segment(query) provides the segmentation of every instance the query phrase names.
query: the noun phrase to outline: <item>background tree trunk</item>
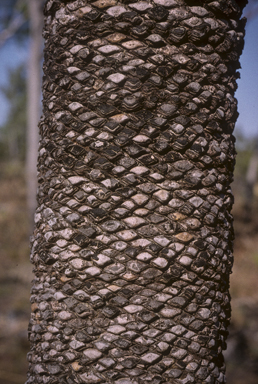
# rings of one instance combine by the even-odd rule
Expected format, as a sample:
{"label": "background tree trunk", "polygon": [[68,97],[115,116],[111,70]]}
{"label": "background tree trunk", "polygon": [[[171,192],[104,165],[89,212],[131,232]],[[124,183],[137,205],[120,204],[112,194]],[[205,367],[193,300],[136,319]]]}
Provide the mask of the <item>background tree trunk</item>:
{"label": "background tree trunk", "polygon": [[254,188],[257,180],[258,166],[258,142],[256,142],[249,162],[246,174],[245,196],[245,210],[246,220],[249,221],[252,219],[252,211],[254,200]]}
{"label": "background tree trunk", "polygon": [[237,114],[234,96],[239,58],[243,45],[245,21],[240,19],[244,1],[204,1],[202,7],[191,1],[161,0],[117,4],[115,0],[101,0],[94,2],[49,0],[45,7],[45,56],[43,90],[44,115],[40,124],[39,179],[38,206],[31,258],[34,264],[35,278],[31,296],[32,310],[29,333],[31,344],[29,376],[27,383],[110,383],[114,384],[205,383],[225,383],[225,367],[222,352],[224,348],[230,316],[229,277],[232,265],[232,218],[230,212],[233,200],[230,187],[232,179],[235,153],[232,133]]}
{"label": "background tree trunk", "polygon": [[42,47],[43,42],[42,39],[43,19],[42,10],[42,0],[28,0],[28,6],[30,18],[30,52],[28,65],[27,86],[27,133],[26,168],[27,190],[27,202],[29,215],[31,223],[33,222],[33,218],[36,208],[37,176],[37,170],[36,166],[38,154],[38,144],[39,140],[38,127],[38,123],[41,109],[40,105],[41,85],[41,73]]}

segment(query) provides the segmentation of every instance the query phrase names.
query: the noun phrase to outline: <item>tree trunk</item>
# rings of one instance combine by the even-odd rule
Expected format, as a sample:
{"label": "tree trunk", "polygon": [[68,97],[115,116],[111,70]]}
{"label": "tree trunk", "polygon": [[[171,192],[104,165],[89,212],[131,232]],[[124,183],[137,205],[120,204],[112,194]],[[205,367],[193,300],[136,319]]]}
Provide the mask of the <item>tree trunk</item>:
{"label": "tree trunk", "polygon": [[31,296],[32,310],[29,334],[31,346],[28,383],[108,383],[112,384],[207,383],[225,383],[225,366],[222,353],[225,343],[230,316],[229,277],[232,266],[232,245],[233,237],[231,209],[233,199],[230,188],[233,172],[235,155],[233,129],[237,114],[237,103],[234,97],[239,59],[243,44],[245,20],[240,20],[244,1],[236,1],[198,2],[179,0],[125,1],[121,5],[114,0],[74,1],[48,0],[45,7],[45,55],[43,89],[44,116],[40,124],[39,177],[38,205],[31,257],[34,264],[35,278]]}
{"label": "tree trunk", "polygon": [[26,169],[27,191],[27,203],[29,216],[31,224],[32,224],[35,211],[37,205],[36,201],[37,183],[37,170],[36,165],[37,161],[39,136],[38,131],[38,122],[40,115],[41,75],[41,67],[40,65],[42,57],[42,31],[43,25],[42,4],[42,0],[28,0],[28,6],[30,18],[30,37],[31,41],[30,46],[30,52],[28,64],[27,85],[27,92],[28,96],[27,107],[27,135],[26,139],[27,143],[26,148]]}

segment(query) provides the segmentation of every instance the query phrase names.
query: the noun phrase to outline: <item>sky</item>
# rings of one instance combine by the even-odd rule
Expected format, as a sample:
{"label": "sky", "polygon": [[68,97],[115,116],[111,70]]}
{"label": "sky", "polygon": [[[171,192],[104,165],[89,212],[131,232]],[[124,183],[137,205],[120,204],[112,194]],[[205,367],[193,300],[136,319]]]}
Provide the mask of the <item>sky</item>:
{"label": "sky", "polygon": [[258,136],[258,40],[258,15],[248,21],[246,27],[245,45],[240,61],[242,69],[240,71],[241,77],[238,81],[238,89],[235,95],[238,100],[238,108],[239,116],[236,125],[246,137],[251,137]]}
{"label": "sky", "polygon": [[[28,44],[23,43],[17,44],[13,40],[9,40],[4,46],[0,47],[0,87],[8,85],[8,81],[9,73],[10,69],[14,69],[21,63],[27,62],[28,56]],[[9,108],[9,104],[0,92],[0,127],[4,123],[8,115]]]}
{"label": "sky", "polygon": [[[238,81],[238,89],[236,92],[236,97],[238,100],[238,108],[239,116],[236,125],[237,130],[240,130],[245,137],[250,138],[258,136],[258,46],[257,42],[258,38],[258,14],[254,17],[249,18],[246,27],[245,46],[240,60],[242,69],[240,71],[241,77]],[[26,62],[28,55],[28,45],[21,43],[17,44],[13,40],[9,40],[4,46],[0,48],[0,86],[8,84],[8,69],[17,67],[22,62]],[[5,99],[0,92],[0,127],[6,119],[8,114],[9,106]]]}

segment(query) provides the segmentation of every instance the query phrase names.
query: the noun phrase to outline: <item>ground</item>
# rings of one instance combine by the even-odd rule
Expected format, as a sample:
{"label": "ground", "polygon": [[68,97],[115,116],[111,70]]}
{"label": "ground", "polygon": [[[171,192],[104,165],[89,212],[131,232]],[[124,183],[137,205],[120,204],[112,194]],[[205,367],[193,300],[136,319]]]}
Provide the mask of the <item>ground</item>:
{"label": "ground", "polygon": [[[29,349],[27,338],[27,327],[29,319],[30,305],[29,301],[30,291],[30,283],[32,279],[32,268],[29,261],[29,235],[30,231],[26,211],[26,194],[23,167],[18,164],[0,164],[0,266],[0,380],[0,384],[21,384],[25,382],[27,366],[26,355]],[[225,354],[227,362],[227,384],[258,384],[258,281],[257,277],[258,271],[258,214],[258,202],[254,203],[251,210],[252,214],[247,216],[244,211],[243,196],[239,193],[240,189],[235,184],[235,205],[234,209],[235,225],[235,260],[231,283],[232,309],[232,319],[228,341],[228,348]]]}

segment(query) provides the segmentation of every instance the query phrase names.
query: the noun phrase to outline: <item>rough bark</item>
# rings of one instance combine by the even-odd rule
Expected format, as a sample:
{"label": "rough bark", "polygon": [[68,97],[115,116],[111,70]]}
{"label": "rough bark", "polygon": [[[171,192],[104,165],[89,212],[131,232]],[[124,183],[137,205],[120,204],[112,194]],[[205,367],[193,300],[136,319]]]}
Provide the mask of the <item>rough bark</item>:
{"label": "rough bark", "polygon": [[243,44],[245,20],[240,19],[244,2],[230,1],[204,2],[176,0],[157,0],[140,2],[107,0],[50,1],[45,5],[45,56],[43,90],[44,115],[40,125],[41,139],[38,165],[39,175],[38,205],[31,257],[34,264],[35,278],[31,296],[32,310],[29,333],[31,348],[28,358],[30,366],[27,383],[108,383],[112,384],[207,383],[225,383],[225,366],[222,353],[225,343],[230,315],[229,277],[232,266],[232,245],[233,237],[231,209],[233,199],[230,186],[232,180],[235,156],[233,130],[237,114],[237,103],[234,97],[239,59]]}

